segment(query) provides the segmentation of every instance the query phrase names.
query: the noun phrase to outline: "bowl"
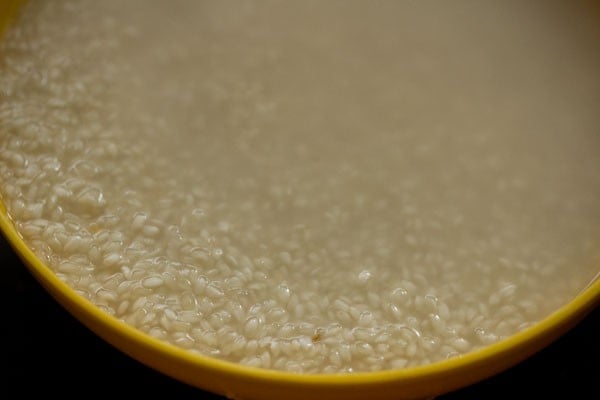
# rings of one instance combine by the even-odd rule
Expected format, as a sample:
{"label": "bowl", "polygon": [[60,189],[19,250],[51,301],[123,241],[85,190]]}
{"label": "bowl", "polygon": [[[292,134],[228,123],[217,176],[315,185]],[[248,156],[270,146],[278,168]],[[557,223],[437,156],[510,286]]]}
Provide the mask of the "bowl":
{"label": "bowl", "polygon": [[[462,389],[496,375],[526,360],[558,339],[575,327],[595,309],[600,301],[600,281],[596,280],[569,303],[535,325],[503,341],[462,357],[425,366],[398,371],[359,374],[348,376],[322,375],[307,376],[261,370],[220,361],[192,354],[141,333],[104,312],[80,296],[56,276],[26,245],[1,206],[0,211],[0,227],[3,235],[36,281],[66,310],[104,341],[126,355],[160,373],[188,385],[232,399],[275,399],[286,396],[292,399],[304,399],[308,396],[319,396],[330,399],[409,399],[430,398]],[[77,350],[86,352],[85,348]]]}
{"label": "bowl", "polygon": [[[60,279],[27,245],[17,230],[5,207],[0,202],[0,230],[34,278],[75,318],[108,343],[129,356],[157,371],[189,385],[233,399],[305,399],[311,396],[325,397],[329,399],[408,399],[431,398],[470,385],[499,373],[525,360],[569,331],[600,303],[600,280],[596,278],[573,299],[537,323],[503,340],[460,356],[426,365],[397,370],[353,373],[348,375],[330,374],[297,374],[251,367],[195,354],[150,336],[137,330],[105,312],[81,296],[72,288]],[[0,8],[0,32],[7,27],[19,8],[21,1],[10,0],[3,3]]]}

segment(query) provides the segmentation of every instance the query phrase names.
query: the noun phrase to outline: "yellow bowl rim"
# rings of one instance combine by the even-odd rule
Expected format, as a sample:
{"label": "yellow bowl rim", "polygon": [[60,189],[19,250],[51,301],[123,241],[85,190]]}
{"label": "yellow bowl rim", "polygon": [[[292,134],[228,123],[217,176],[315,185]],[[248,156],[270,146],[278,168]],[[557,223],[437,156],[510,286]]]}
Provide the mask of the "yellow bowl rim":
{"label": "yellow bowl rim", "polygon": [[[79,294],[70,286],[59,278],[27,245],[17,230],[0,198],[0,230],[29,270],[42,285],[53,289],[63,294],[68,301],[85,312],[94,320],[111,330],[140,343],[146,348],[184,360],[188,363],[231,375],[242,375],[258,381],[276,381],[304,385],[353,386],[365,383],[374,384],[400,380],[421,380],[426,377],[444,375],[450,371],[458,371],[490,360],[535,341],[562,326],[568,329],[600,303],[600,279],[596,279],[592,282],[574,298],[542,320],[509,337],[469,353],[429,364],[401,369],[370,372],[356,372],[348,374],[315,374],[286,372],[242,365],[191,352],[151,336],[138,330],[104,311]],[[548,339],[553,340],[563,332],[559,332]]]}

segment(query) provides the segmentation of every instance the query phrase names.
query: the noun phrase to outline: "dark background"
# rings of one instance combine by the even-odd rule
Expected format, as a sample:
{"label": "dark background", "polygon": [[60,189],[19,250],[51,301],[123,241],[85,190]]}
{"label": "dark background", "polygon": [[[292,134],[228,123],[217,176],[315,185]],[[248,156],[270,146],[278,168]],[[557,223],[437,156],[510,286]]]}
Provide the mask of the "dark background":
{"label": "dark background", "polygon": [[[99,338],[63,309],[34,279],[3,237],[0,235],[0,266],[5,270],[0,281],[0,296],[4,317],[0,325],[0,365],[4,372],[0,374],[0,397],[5,399],[22,398],[41,392],[44,397],[82,398],[101,396],[134,396],[139,399],[164,394],[169,399],[202,399],[225,400],[221,397],[188,386],[150,369],[120,352]],[[439,397],[435,400],[532,398],[536,399],[600,399],[600,308],[596,308],[572,330],[544,349],[520,364],[493,377],[471,386]]]}

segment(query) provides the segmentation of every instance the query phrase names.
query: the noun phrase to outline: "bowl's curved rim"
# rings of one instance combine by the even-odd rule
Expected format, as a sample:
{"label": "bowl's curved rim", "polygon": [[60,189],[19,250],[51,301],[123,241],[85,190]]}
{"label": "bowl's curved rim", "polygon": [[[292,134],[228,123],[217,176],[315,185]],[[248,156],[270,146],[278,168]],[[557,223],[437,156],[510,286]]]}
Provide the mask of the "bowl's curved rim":
{"label": "bowl's curved rim", "polygon": [[[150,351],[181,359],[190,365],[212,370],[219,373],[232,376],[242,376],[259,381],[277,381],[284,384],[334,387],[339,386],[375,385],[393,381],[421,381],[425,379],[447,378],[449,374],[463,374],[468,371],[486,365],[493,364],[495,359],[508,358],[495,369],[490,370],[486,375],[490,375],[516,363],[540,349],[569,329],[600,303],[600,279],[596,279],[569,302],[539,322],[505,339],[469,353],[429,364],[404,369],[369,372],[359,372],[348,374],[303,374],[265,369],[242,365],[191,352],[153,337],[138,330],[104,311],[79,294],[70,286],[59,278],[27,245],[15,226],[0,198],[0,231],[36,279],[52,293],[61,293],[65,300],[73,305],[98,324],[133,341],[137,342]],[[461,382],[454,385],[459,388],[468,382]],[[478,380],[482,378],[476,374],[472,380]]]}

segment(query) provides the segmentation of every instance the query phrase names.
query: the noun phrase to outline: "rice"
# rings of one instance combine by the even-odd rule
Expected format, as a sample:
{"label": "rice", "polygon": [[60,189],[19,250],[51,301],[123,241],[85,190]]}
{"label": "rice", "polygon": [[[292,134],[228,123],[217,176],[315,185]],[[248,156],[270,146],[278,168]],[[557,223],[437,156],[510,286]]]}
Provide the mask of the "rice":
{"label": "rice", "polygon": [[[577,7],[553,4],[540,11],[530,4],[485,2],[329,2],[113,1],[61,0],[26,4],[22,17],[0,44],[0,194],[22,238],[59,277],[98,307],[145,333],[192,352],[256,367],[303,373],[344,373],[406,368],[455,357],[489,345],[529,327],[569,301],[597,274],[600,263],[600,121],[597,111],[600,82],[597,34]],[[578,24],[555,27],[552,19],[567,11]]]}

